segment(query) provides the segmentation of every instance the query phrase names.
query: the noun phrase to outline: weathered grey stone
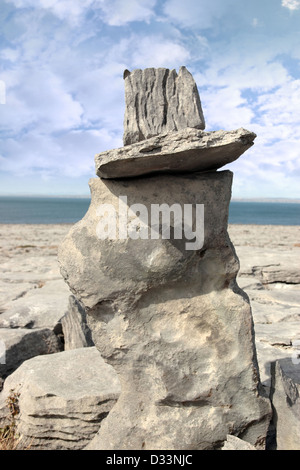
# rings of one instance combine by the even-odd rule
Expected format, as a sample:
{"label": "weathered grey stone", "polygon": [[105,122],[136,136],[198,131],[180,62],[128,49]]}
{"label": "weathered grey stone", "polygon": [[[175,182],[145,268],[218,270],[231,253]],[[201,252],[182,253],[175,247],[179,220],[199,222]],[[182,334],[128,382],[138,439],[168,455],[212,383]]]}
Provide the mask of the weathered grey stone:
{"label": "weathered grey stone", "polygon": [[265,295],[265,301],[263,304],[263,296],[259,297],[259,301],[252,299],[248,292],[251,303],[253,313],[254,321],[257,323],[266,323],[264,324],[300,321],[300,317],[299,306],[292,306],[288,304],[276,302],[268,301],[268,294]]}
{"label": "weathered grey stone", "polygon": [[195,129],[186,129],[176,132],[161,134],[148,140],[124,147],[103,152],[95,156],[96,174],[103,178],[121,178],[144,175],[154,173],[173,173],[180,174],[188,172],[198,172],[218,169],[240,157],[245,151],[251,147],[256,136],[253,132],[241,128],[233,131],[222,131],[206,132]]}
{"label": "weathered grey stone", "polygon": [[241,268],[240,276],[247,276],[252,275],[264,285],[270,285],[278,283],[295,285],[300,284],[299,263],[299,255],[290,247],[280,252],[280,257],[278,254],[279,250],[274,247],[262,246],[255,247],[252,253],[249,249],[249,246],[238,246],[237,251],[240,258],[243,258],[243,264]]}
{"label": "weathered grey stone", "polygon": [[61,351],[63,349],[63,345],[52,329],[46,328],[28,329],[22,328],[11,329],[9,328],[0,328],[0,340],[5,346],[5,363],[0,365],[0,377],[5,378],[14,371],[26,360],[36,356],[50,354]]}
{"label": "weathered grey stone", "polygon": [[112,367],[106,364],[95,347],[91,347],[62,352],[48,356],[39,356],[24,362],[15,372],[6,379],[3,390],[0,396],[0,415],[4,423],[7,416],[6,400],[12,389],[19,394],[19,406],[20,412],[17,422],[17,433],[22,436],[22,441],[30,443],[30,449],[51,450],[71,450],[82,449],[90,441],[98,430],[101,423],[115,404],[120,393],[120,384],[117,376]]}
{"label": "weathered grey stone", "polygon": [[[73,226],[59,249],[59,259],[62,274],[73,292],[87,308],[87,318],[96,345],[104,359],[114,367],[120,378],[122,389],[120,397],[87,449],[209,449],[220,448],[229,433],[234,433],[259,448],[263,448],[270,416],[270,402],[261,395],[254,343],[252,317],[248,298],[238,287],[235,280],[240,265],[226,231],[232,179],[231,171],[175,176],[162,175],[132,180],[110,180],[92,179],[90,183],[92,199],[89,209],[84,218]],[[186,239],[175,239],[172,230],[170,239],[136,238],[98,239],[97,228],[100,219],[98,209],[101,204],[111,204],[119,215],[119,196],[127,196],[127,206],[142,204],[150,211],[152,204],[178,204],[183,210],[185,204],[205,204],[204,245],[196,250],[186,250]],[[194,212],[193,217],[194,226],[197,220]]]}
{"label": "weathered grey stone", "polygon": [[255,323],[255,330],[257,338],[261,341],[272,345],[283,346],[287,347],[292,345],[292,343],[296,341],[300,341],[300,334],[299,321],[290,321],[288,322],[266,323],[267,324],[259,323]]}
{"label": "weathered grey stone", "polygon": [[274,418],[276,429],[277,450],[300,450],[300,363],[300,359],[295,357],[293,362],[292,358],[281,359],[275,363],[272,386],[274,391],[272,401],[274,408]]}
{"label": "weathered grey stone", "polygon": [[223,447],[222,446],[222,450],[256,450],[256,448],[247,442],[237,437],[232,435],[228,435],[225,443]]}
{"label": "weathered grey stone", "polygon": [[75,296],[71,295],[69,298],[69,304],[68,311],[61,320],[62,325],[62,329],[64,337],[64,349],[68,350],[85,347],[89,347],[94,345],[91,335],[91,332],[87,324],[86,317],[86,313],[84,308],[82,304],[77,300]]}
{"label": "weathered grey stone", "polygon": [[190,72],[184,67],[180,67],[178,75],[175,69],[171,70],[164,68],[148,68],[143,70],[137,69],[124,75],[125,83],[125,103],[124,130],[123,141],[124,145],[129,145],[165,132],[170,132],[184,129],[188,127],[203,129],[205,128],[205,123],[198,91],[197,86]]}
{"label": "weathered grey stone", "polygon": [[66,284],[61,280],[49,280],[40,288],[31,289],[23,296],[9,303],[6,310],[0,316],[0,328],[49,328],[56,331],[61,319],[68,309],[68,300],[70,292]]}
{"label": "weathered grey stone", "polygon": [[[256,346],[257,358],[259,366],[261,382],[265,388],[267,394],[270,396],[270,392],[272,373],[272,364],[277,360],[286,358],[289,352],[291,359],[294,351],[291,347],[291,352],[285,348],[279,346],[275,346],[265,341],[260,341],[260,340],[257,334],[255,334],[256,342]],[[255,326],[256,329],[256,323]]]}

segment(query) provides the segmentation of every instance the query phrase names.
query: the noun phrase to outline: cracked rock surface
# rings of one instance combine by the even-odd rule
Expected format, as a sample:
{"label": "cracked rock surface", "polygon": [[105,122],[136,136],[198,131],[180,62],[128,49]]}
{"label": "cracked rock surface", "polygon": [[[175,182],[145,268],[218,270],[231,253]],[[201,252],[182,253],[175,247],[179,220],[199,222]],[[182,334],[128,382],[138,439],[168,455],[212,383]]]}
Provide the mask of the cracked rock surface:
{"label": "cracked rock surface", "polygon": [[147,68],[143,70],[137,69],[128,74],[125,79],[125,109],[123,142],[125,146],[131,144],[144,140],[164,132],[171,132],[184,129],[188,127],[204,130],[205,124],[199,93],[197,86],[190,72],[184,67],[180,67],[178,74],[175,69],[171,70],[164,68]]}
{"label": "cracked rock surface", "polygon": [[133,177],[157,173],[168,173],[181,174],[191,172],[201,172],[218,169],[225,165],[234,161],[253,145],[256,134],[242,128],[230,131],[221,130],[209,132],[189,128],[176,132],[164,133],[135,144],[103,152],[95,156],[96,175],[103,178],[120,178]]}

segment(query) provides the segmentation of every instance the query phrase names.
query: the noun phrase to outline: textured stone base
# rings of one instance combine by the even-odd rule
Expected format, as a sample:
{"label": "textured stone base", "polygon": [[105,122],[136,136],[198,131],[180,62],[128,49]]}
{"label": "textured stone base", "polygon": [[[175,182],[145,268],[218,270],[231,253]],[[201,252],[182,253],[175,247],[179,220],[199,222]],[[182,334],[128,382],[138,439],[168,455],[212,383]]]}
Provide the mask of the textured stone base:
{"label": "textured stone base", "polygon": [[[227,232],[228,209],[231,193],[232,173],[226,171],[184,176],[161,176],[118,181],[94,179],[90,182],[92,197],[91,205],[84,219],[73,227],[60,248],[59,258],[62,273],[76,296],[83,302],[87,309],[87,319],[96,346],[105,360],[115,368],[121,381],[121,394],[117,403],[103,423],[98,434],[87,448],[92,449],[175,449],[214,449],[221,448],[228,434],[234,434],[259,448],[263,449],[270,417],[270,402],[259,394],[259,381],[254,342],[252,317],[248,296],[235,284],[239,263]],[[99,217],[97,210],[100,204],[108,203],[117,209],[120,195],[127,197],[128,205],[142,203],[150,210],[151,204],[179,204],[183,208],[185,204],[204,204],[204,243],[200,250],[187,251],[184,239],[132,239],[100,240],[96,234]]]}

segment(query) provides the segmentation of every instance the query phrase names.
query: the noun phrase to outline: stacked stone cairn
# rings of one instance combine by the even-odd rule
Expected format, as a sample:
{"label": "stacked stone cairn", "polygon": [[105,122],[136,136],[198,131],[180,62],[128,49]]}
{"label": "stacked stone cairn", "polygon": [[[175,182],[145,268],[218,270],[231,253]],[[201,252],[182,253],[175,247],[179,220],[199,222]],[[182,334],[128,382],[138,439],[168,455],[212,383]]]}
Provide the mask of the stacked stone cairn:
{"label": "stacked stone cairn", "polygon": [[206,132],[200,98],[194,78],[184,66],[178,71],[163,68],[128,71],[124,73],[125,92],[124,147],[99,153],[95,158],[97,177],[90,180],[91,204],[84,218],[73,226],[60,247],[59,258],[61,273],[75,296],[84,306],[94,342],[103,359],[116,370],[122,388],[119,398],[108,415],[101,423],[100,430],[86,448],[103,450],[190,450],[221,449],[229,434],[238,437],[256,449],[264,449],[271,416],[270,400],[265,397],[261,386],[255,348],[253,321],[249,299],[236,283],[239,262],[227,231],[229,203],[231,198],[232,171],[216,171],[236,159],[252,146],[256,135],[244,129]]}

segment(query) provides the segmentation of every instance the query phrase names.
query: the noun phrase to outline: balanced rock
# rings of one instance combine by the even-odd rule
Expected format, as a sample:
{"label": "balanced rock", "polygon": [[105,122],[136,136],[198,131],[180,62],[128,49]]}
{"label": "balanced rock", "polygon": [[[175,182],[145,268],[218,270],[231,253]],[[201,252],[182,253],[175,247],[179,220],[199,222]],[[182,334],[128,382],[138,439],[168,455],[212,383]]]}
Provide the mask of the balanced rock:
{"label": "balanced rock", "polygon": [[141,142],[128,146],[103,152],[95,156],[96,174],[103,178],[121,178],[144,175],[159,172],[180,174],[188,172],[200,172],[218,169],[240,157],[245,151],[251,147],[256,136],[253,132],[241,128],[237,130],[205,132],[197,129],[186,129],[176,132],[164,133]]}
{"label": "balanced rock", "polygon": [[109,450],[146,450],[221,449],[228,435],[235,435],[257,448],[264,448],[271,415],[270,401],[266,398],[260,381],[254,339],[253,323],[249,299],[236,283],[239,262],[227,232],[228,212],[231,195],[232,172],[215,170],[236,159],[252,145],[256,135],[246,130],[203,132],[204,120],[197,88],[191,75],[183,66],[178,73],[164,69],[148,69],[124,73],[126,106],[124,125],[124,147],[96,155],[96,173],[100,178],[90,180],[92,199],[88,211],[82,220],[73,226],[61,245],[58,257],[63,277],[78,300],[84,305],[95,345],[104,359],[115,368],[121,382],[121,393],[117,402],[86,449]]}
{"label": "balanced rock", "polygon": [[147,68],[143,70],[137,69],[131,72],[125,71],[124,75],[125,85],[125,100],[126,106],[124,120],[124,130],[123,141],[124,145],[129,145],[165,132],[170,132],[184,129],[188,127],[199,129],[205,129],[205,123],[198,91],[197,86],[190,72],[184,67],[180,67],[178,75],[175,69],[171,70],[164,68]]}
{"label": "balanced rock", "polygon": [[112,367],[106,364],[95,347],[65,351],[45,357],[39,356],[26,361],[5,381],[4,388],[0,396],[0,427],[7,422],[8,413],[6,402],[12,390],[18,397],[19,412],[16,431],[22,438],[22,442],[30,446],[30,450],[76,450],[84,448],[97,432],[103,420],[117,401],[120,391],[120,384],[117,376]]}
{"label": "balanced rock", "polygon": [[[184,175],[160,175],[131,179],[114,180],[92,179],[90,183],[92,198],[88,211],[82,220],[73,226],[59,249],[59,260],[62,274],[74,294],[84,305],[87,311],[87,319],[96,346],[105,360],[116,369],[121,383],[121,396],[87,449],[169,449],[214,449],[221,448],[228,434],[236,434],[257,448],[263,448],[271,413],[270,401],[262,396],[255,350],[252,318],[249,300],[236,283],[239,263],[227,232],[228,209],[231,195],[232,173],[228,171],[214,172]],[[153,223],[153,209],[163,204],[169,208],[169,232],[166,237],[166,225],[164,221]],[[182,232],[178,231],[178,213],[185,222]],[[204,204],[204,214],[199,210]]]}

